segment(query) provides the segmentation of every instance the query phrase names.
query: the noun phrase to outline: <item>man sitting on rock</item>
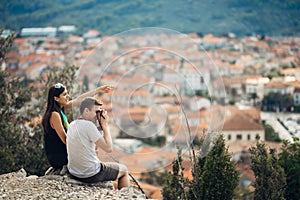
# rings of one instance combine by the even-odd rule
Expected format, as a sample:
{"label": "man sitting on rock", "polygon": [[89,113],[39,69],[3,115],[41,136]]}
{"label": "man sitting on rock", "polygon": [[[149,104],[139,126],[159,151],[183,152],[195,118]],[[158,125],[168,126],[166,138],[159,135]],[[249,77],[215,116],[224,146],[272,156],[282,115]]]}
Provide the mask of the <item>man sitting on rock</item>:
{"label": "man sitting on rock", "polygon": [[[101,109],[102,103],[95,98],[89,97],[82,102],[80,106],[80,112],[81,116],[70,124],[67,133],[67,138],[68,168],[71,177],[82,182],[93,183],[116,180],[118,181],[118,189],[125,187],[129,187],[130,184],[129,179],[128,170],[126,166],[118,163],[106,162],[101,162],[97,155],[97,149],[102,149],[108,153],[112,151],[112,139],[108,125],[109,117],[106,111]],[[95,126],[98,120],[99,127]]]}

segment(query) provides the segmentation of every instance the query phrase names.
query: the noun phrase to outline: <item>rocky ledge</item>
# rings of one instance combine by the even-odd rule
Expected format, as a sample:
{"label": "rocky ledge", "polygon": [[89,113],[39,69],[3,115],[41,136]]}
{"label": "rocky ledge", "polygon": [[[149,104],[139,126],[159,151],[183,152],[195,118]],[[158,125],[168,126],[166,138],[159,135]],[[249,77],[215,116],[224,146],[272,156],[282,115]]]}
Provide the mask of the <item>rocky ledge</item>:
{"label": "rocky ledge", "polygon": [[103,199],[108,200],[131,199],[146,199],[145,195],[144,195],[132,187],[124,188],[120,190],[115,190],[112,182],[107,182],[96,184],[87,184],[71,179],[66,175],[55,175],[51,174],[43,176],[37,176],[35,175],[27,176],[26,170],[22,169],[18,171],[6,174],[0,175],[0,199]]}

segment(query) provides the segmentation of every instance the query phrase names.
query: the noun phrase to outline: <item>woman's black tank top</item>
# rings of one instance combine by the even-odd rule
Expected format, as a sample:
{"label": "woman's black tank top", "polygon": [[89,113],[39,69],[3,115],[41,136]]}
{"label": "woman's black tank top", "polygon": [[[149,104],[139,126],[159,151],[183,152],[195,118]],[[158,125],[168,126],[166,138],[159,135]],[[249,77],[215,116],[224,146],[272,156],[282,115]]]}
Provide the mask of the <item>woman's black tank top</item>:
{"label": "woman's black tank top", "polygon": [[50,122],[48,122],[47,127],[46,129],[45,127],[44,142],[46,155],[49,162],[52,167],[56,169],[60,168],[64,165],[66,165],[68,161],[67,158],[67,152],[66,145],[62,142],[60,138],[54,129],[51,127]]}

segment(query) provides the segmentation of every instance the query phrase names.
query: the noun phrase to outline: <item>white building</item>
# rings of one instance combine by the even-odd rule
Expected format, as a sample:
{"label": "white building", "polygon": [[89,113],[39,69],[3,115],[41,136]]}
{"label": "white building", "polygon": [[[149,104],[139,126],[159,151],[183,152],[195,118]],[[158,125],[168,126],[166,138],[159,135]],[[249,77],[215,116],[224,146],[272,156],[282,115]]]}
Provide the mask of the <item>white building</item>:
{"label": "white building", "polygon": [[264,85],[268,83],[270,81],[269,78],[265,77],[257,76],[255,77],[251,77],[247,78],[244,84],[245,84],[245,93],[249,96],[251,96],[251,94],[255,93],[259,99],[260,100],[262,100],[264,96]]}
{"label": "white building", "polygon": [[292,94],[294,89],[293,87],[282,82],[278,81],[272,81],[270,82],[265,84],[264,87],[264,95],[267,95],[272,92],[275,93],[279,93],[283,95],[288,94]]}
{"label": "white building", "polygon": [[207,83],[210,83],[210,74],[208,69],[201,68],[201,71],[195,67],[190,65],[188,66],[187,66],[182,69],[182,73],[184,77],[184,82],[186,91],[188,92],[192,92],[198,90],[203,91],[207,91],[208,89]]}
{"label": "white building", "polygon": [[20,33],[21,37],[56,37],[57,33],[57,28],[53,27],[48,27],[44,28],[23,28]]}
{"label": "white building", "polygon": [[153,87],[152,89],[152,93],[153,95],[158,97],[161,96],[167,96],[177,94],[177,90],[180,91],[180,85],[178,83],[172,82],[155,82]]}
{"label": "white building", "polygon": [[295,88],[293,95],[294,103],[296,105],[300,105],[300,88]]}
{"label": "white building", "polygon": [[118,149],[122,151],[124,151],[131,154],[132,153],[136,152],[140,150],[141,150],[142,146],[143,143],[139,140],[135,139],[120,139],[116,138],[112,141],[114,141],[114,146]]}
{"label": "white building", "polygon": [[248,115],[244,112],[240,110],[226,110],[225,115],[225,120],[222,132],[226,141],[255,141],[258,136],[263,142],[265,139],[265,135],[263,126],[255,119]]}
{"label": "white building", "polygon": [[206,108],[206,109],[211,107],[211,103],[209,99],[204,98],[200,97],[195,97],[189,101],[188,100],[189,104],[189,106],[188,104],[190,110],[194,111],[198,110],[198,111],[202,109]]}
{"label": "white building", "polygon": [[126,105],[131,105],[146,106],[150,106],[152,102],[153,101],[152,96],[148,91],[144,90],[138,90],[133,92],[128,90],[116,90],[113,92],[112,101],[114,102]]}
{"label": "white building", "polygon": [[62,33],[75,33],[76,31],[76,27],[73,25],[65,25],[58,27],[58,31]]}

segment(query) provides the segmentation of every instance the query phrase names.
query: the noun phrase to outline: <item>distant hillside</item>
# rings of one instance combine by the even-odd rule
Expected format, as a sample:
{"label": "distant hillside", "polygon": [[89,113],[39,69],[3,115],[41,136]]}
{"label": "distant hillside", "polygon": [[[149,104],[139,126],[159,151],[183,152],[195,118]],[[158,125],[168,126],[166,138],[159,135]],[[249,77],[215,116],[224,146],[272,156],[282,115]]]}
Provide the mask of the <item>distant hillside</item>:
{"label": "distant hillside", "polygon": [[300,33],[300,0],[202,0],[156,0],[152,1],[140,0],[129,1],[127,0],[115,0],[111,1],[99,0],[62,0],[56,1],[28,0],[7,0],[0,3],[0,26],[6,28],[17,30],[23,27],[51,26],[70,25],[76,25],[80,32],[90,29],[96,29],[105,34],[114,34],[134,28],[154,26],[168,28],[183,32],[212,33],[218,35],[230,32],[236,33],[238,35],[246,35],[255,33],[264,34],[275,36],[284,35],[295,35]]}

